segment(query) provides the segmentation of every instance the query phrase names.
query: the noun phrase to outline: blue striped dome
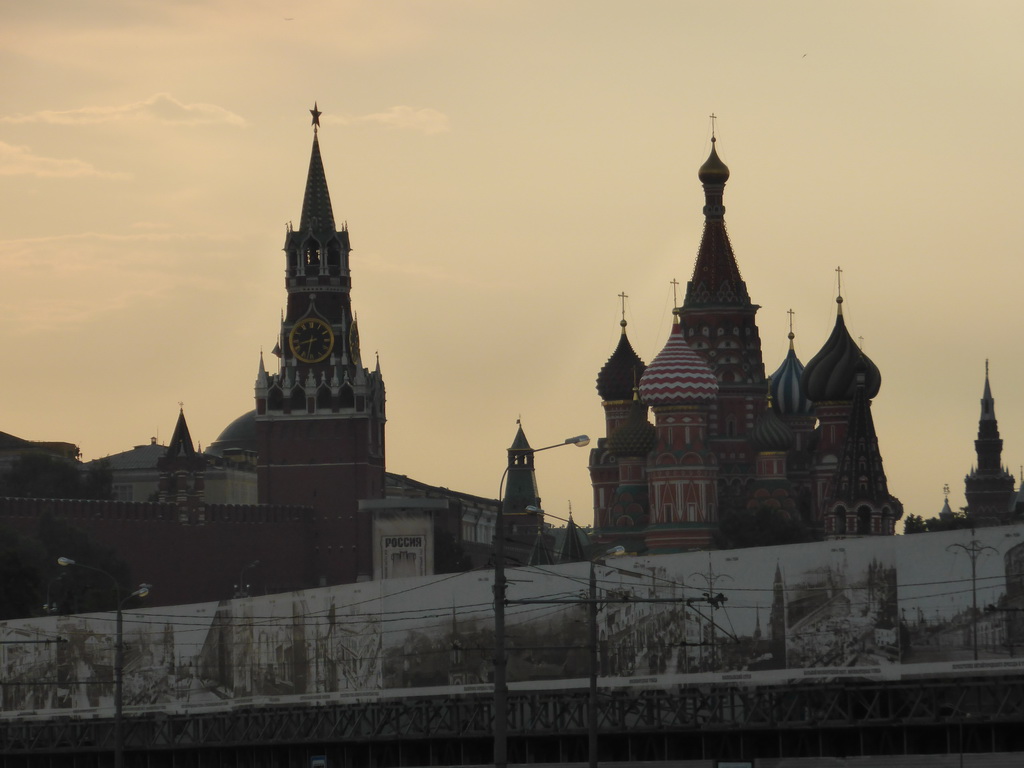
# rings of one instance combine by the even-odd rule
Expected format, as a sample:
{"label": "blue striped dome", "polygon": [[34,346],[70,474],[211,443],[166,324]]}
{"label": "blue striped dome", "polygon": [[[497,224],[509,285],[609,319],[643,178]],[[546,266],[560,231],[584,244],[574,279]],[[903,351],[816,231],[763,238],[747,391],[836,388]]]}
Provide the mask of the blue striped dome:
{"label": "blue striped dome", "polygon": [[790,347],[786,357],[778,369],[771,375],[770,392],[773,400],[780,415],[804,416],[813,414],[813,406],[810,400],[805,395],[801,385],[801,376],[805,367],[796,356],[793,341],[793,334],[790,333]]}

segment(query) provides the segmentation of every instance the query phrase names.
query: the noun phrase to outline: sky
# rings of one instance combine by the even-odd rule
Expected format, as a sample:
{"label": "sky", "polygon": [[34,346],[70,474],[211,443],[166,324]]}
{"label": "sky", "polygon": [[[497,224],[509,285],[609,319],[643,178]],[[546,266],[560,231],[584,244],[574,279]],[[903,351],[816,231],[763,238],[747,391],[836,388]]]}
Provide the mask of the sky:
{"label": "sky", "polygon": [[[494,498],[519,418],[534,448],[582,433],[603,436],[604,418],[594,379],[617,343],[623,303],[633,348],[649,363],[665,343],[671,325],[672,282],[689,280],[704,221],[697,170],[709,154],[713,113],[718,152],[732,173],[725,191],[726,224],[757,315],[768,374],[784,359],[792,308],[797,355],[807,363],[833,326],[839,266],[847,326],[883,373],[873,412],[891,491],[912,515],[935,516],[948,486],[951,507],[964,506],[963,477],[971,470],[987,358],[1007,467],[1019,477],[1024,458],[1024,361],[1019,301],[1024,220],[1017,209],[1024,137],[1024,4],[1017,2],[730,2],[570,0],[471,1],[205,0],[186,2],[39,0],[0,4],[0,347],[0,430],[31,440],[74,442],[87,461],[170,436],[182,402],[193,438],[206,447],[232,419],[250,409],[260,353],[273,349],[285,300],[283,247],[287,223],[299,218],[312,137],[309,108],[321,109],[320,143],[336,219],[350,226],[353,292],[365,361],[378,354],[387,389],[387,468],[419,481]],[[537,455],[537,479],[545,510],[587,524],[593,517],[586,451],[569,446]]]}

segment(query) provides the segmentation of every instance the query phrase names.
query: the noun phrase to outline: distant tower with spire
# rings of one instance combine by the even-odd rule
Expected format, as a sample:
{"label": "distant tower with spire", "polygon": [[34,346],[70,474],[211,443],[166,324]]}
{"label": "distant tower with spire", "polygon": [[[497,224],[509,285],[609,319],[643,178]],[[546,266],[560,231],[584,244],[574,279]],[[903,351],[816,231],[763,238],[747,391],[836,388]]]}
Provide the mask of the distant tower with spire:
{"label": "distant tower with spire", "polygon": [[503,536],[504,549],[507,567],[530,564],[536,557],[544,557],[536,551],[538,537],[542,540],[543,546],[549,549],[550,543],[545,536],[543,515],[534,466],[535,453],[526,436],[521,424],[517,420],[517,431],[512,444],[507,450],[507,464],[503,480],[503,498],[499,500],[502,506],[505,531],[495,531],[495,536]]}
{"label": "distant tower with spire", "polygon": [[1003,442],[1000,436],[989,378],[989,362],[985,361],[985,378],[978,432],[975,447],[977,459],[976,465],[965,478],[965,491],[968,519],[978,524],[992,524],[1006,522],[1010,518],[1014,501],[1014,476],[1003,467],[1001,461]]}
{"label": "distant tower with spire", "polygon": [[201,524],[205,522],[205,476],[207,461],[202,452],[195,449],[184,414],[183,405],[180,405],[179,414],[172,437],[165,453],[157,460],[158,480],[158,501],[176,503],[178,519],[180,523]]}

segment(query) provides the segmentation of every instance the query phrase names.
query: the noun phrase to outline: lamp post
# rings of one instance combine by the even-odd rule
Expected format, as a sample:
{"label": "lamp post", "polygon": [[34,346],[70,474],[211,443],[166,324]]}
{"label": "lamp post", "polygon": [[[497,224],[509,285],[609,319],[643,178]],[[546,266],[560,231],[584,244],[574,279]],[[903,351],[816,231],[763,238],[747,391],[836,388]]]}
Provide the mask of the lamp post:
{"label": "lamp post", "polygon": [[[598,760],[598,708],[597,704],[598,692],[597,686],[599,670],[597,617],[598,619],[598,601],[596,571],[595,567],[600,561],[596,559],[590,559],[589,564],[588,634],[589,646],[588,729],[588,752],[589,768],[597,768]],[[616,546],[605,552],[603,556],[620,556],[626,553],[624,547]]]}
{"label": "lamp post", "polygon": [[114,576],[103,569],[79,563],[67,557],[59,557],[57,562],[61,567],[74,566],[99,573],[110,579],[114,587],[116,604],[115,659],[114,666],[115,684],[114,703],[115,707],[114,726],[114,768],[123,768],[124,760],[123,713],[123,678],[124,656],[123,629],[123,608],[125,603],[133,597],[146,597],[152,585],[140,584],[138,588],[122,599],[120,584]]}
{"label": "lamp post", "polygon": [[[494,716],[493,731],[494,737],[493,756],[495,768],[507,768],[508,689],[506,672],[507,666],[505,627],[505,603],[507,591],[507,583],[505,572],[504,483],[510,467],[506,466],[499,483],[498,502],[494,548],[494,617],[495,641],[494,668]],[[563,442],[535,449],[528,449],[523,452],[530,454],[566,445],[587,446],[590,440],[587,434],[566,438]]]}
{"label": "lamp post", "polygon": [[246,571],[255,568],[260,565],[260,560],[256,559],[243,566],[240,572],[239,580],[237,585],[235,597],[238,598],[245,598],[250,596],[249,591],[249,585],[244,582]]}
{"label": "lamp post", "polygon": [[969,544],[955,543],[946,547],[947,551],[959,549],[967,553],[970,559],[971,565],[972,603],[971,615],[972,619],[972,636],[973,660],[978,661],[978,626],[977,583],[977,561],[980,555],[987,551],[995,553],[996,549],[987,545],[983,545],[977,540],[972,539]]}

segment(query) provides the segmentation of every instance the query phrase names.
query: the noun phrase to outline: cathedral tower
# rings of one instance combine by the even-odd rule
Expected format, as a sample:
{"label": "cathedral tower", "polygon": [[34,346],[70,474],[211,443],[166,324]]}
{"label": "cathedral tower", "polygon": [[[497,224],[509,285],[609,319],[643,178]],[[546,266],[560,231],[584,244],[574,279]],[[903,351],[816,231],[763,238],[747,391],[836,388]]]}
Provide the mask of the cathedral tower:
{"label": "cathedral tower", "polygon": [[725,224],[723,193],[731,172],[717,154],[714,135],[710,155],[697,174],[705,193],[705,223],[692,277],[688,283],[680,316],[683,334],[690,345],[707,363],[716,376],[719,387],[718,396],[710,415],[708,427],[711,444],[721,461],[720,470],[726,493],[739,497],[754,473],[754,453],[748,437],[764,407],[766,386],[760,339],[755,317],[759,306],[752,303],[739,270]]}
{"label": "cathedral tower", "polygon": [[876,365],[863,353],[848,332],[843,314],[843,300],[841,293],[837,298],[837,314],[832,332],[819,352],[808,362],[801,375],[801,385],[806,396],[814,405],[814,410],[819,422],[811,472],[812,495],[811,504],[811,522],[818,526],[824,526],[825,508],[836,493],[835,480],[841,454],[844,448],[855,396],[859,387],[863,386],[863,396],[869,401],[878,394],[881,384],[881,375]]}
{"label": "cathedral tower", "polygon": [[670,552],[705,547],[710,543],[718,522],[718,459],[710,447],[708,425],[710,410],[720,389],[714,373],[683,336],[678,308],[668,342],[647,368],[640,382],[639,393],[642,401],[652,407],[655,415],[655,443],[647,469],[650,491],[650,524],[645,531],[645,544],[650,552]]}
{"label": "cathedral tower", "polygon": [[619,515],[613,513],[612,509],[618,495],[617,490],[621,483],[621,471],[617,464],[616,453],[609,449],[609,438],[634,417],[636,408],[643,407],[643,418],[646,422],[646,408],[634,402],[634,394],[646,367],[642,360],[634,350],[627,336],[625,314],[625,294],[619,294],[623,304],[623,315],[620,322],[621,332],[616,348],[598,374],[597,387],[605,414],[605,437],[600,437],[590,453],[589,466],[593,494],[595,530],[599,531],[618,525]]}
{"label": "cathedral tower", "polygon": [[371,577],[370,520],[359,514],[358,500],[384,498],[384,453],[385,391],[379,365],[372,371],[363,367],[356,321],[351,306],[350,242],[347,226],[336,226],[318,141],[319,111],[314,106],[312,148],[299,227],[288,227],[284,248],[287,303],[274,353],[279,359],[278,372],[267,372],[262,355],[255,388],[259,503],[313,507],[318,521],[315,578],[322,584],[347,583]]}

